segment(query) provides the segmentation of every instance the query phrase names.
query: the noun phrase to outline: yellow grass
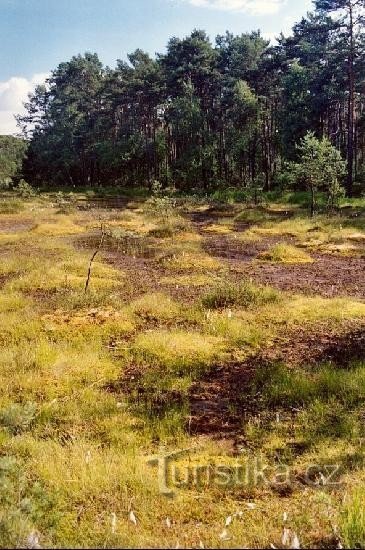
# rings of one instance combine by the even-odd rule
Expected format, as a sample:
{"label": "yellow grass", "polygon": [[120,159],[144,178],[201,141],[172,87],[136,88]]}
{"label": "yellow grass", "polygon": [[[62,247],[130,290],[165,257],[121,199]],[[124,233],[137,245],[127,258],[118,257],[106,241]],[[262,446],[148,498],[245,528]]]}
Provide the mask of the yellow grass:
{"label": "yellow grass", "polygon": [[[133,274],[108,266],[99,255],[93,266],[89,293],[83,293],[91,253],[78,250],[75,237],[98,224],[99,210],[59,215],[46,194],[24,205],[13,205],[17,214],[0,214],[0,219],[31,223],[33,228],[0,235],[0,546],[5,547],[59,547],[133,547],[241,548],[282,547],[284,525],[297,534],[303,548],[362,545],[365,537],[362,507],[365,472],[361,442],[362,435],[364,365],[297,368],[272,365],[254,358],[276,351],[267,347],[287,340],[289,329],[314,331],[349,320],[362,327],[365,317],[365,302],[354,297],[330,298],[282,293],[280,300],[248,309],[234,303],[215,312],[201,306],[202,298],[218,277],[223,287],[235,280],[227,264],[203,252],[204,242],[216,233],[227,234],[234,223],[233,214],[199,234],[194,226],[174,229],[173,236],[156,239],[148,235],[152,228],[161,228],[161,221],[147,213],[141,200],[139,210],[107,211],[102,213],[108,223],[137,232],[156,248],[157,257],[145,262],[146,269],[161,270],[158,293],[153,284],[143,289],[137,269]],[[305,249],[361,254],[364,238],[360,219],[302,218],[280,221],[263,219],[261,211],[248,214],[255,226],[236,237],[247,241],[291,234],[296,245],[295,257]],[[247,466],[255,459],[270,472],[287,464],[296,481],[313,464],[340,464],[342,485],[334,487],[297,483],[282,496],[272,484],[224,484],[225,475],[234,468]],[[189,483],[174,487],[175,499],[167,498],[160,491],[157,467],[147,463],[154,456],[183,449],[193,450],[175,461],[177,475],[192,467]],[[212,410],[226,420],[231,414],[242,419],[237,436],[193,435],[196,424],[192,414],[201,414],[203,427],[209,431]],[[237,386],[232,378],[228,395],[221,395],[221,366],[226,368],[225,377],[237,371]],[[210,482],[201,472],[206,469],[225,468]],[[280,406],[264,401],[271,395],[280,401]],[[275,367],[282,376],[274,385]],[[186,301],[191,286],[194,300]],[[316,399],[307,403],[313,389]],[[303,398],[299,405],[288,399]],[[191,393],[197,401],[190,407]],[[197,210],[191,203],[185,210]],[[200,486],[193,483],[202,475]]]}
{"label": "yellow grass", "polygon": [[280,243],[259,255],[260,260],[266,261],[274,263],[293,264],[312,263],[314,260],[309,255],[299,248],[289,244],[284,243]]}
{"label": "yellow grass", "polygon": [[202,253],[191,253],[187,252],[167,259],[163,261],[164,266],[172,270],[181,271],[194,271],[198,272],[205,271],[215,271],[223,268],[223,264],[216,259],[206,254]]}

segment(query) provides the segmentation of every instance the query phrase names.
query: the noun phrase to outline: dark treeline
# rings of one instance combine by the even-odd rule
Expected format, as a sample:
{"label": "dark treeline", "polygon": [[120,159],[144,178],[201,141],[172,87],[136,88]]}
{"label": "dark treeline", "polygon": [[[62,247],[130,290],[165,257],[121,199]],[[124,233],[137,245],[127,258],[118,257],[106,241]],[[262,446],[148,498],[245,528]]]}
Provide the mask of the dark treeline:
{"label": "dark treeline", "polygon": [[308,131],[313,131],[318,138],[327,137],[347,161],[347,192],[352,195],[354,184],[365,185],[365,38],[363,14],[365,0],[316,0],[313,12],[296,24],[290,37],[280,36],[277,46],[272,46],[257,32],[236,36],[229,34],[218,36],[213,45],[204,31],[196,30],[185,39],[171,38],[165,53],[152,58],[140,49],[128,56],[128,62],[119,60],[115,69],[104,67],[95,53],[74,57],[54,70],[46,85],[38,87],[27,103],[27,114],[18,121],[30,142],[24,176],[32,183],[81,186],[150,184],[155,180],[185,190],[231,185],[261,187],[267,190],[285,182],[288,164],[297,160],[297,144]]}

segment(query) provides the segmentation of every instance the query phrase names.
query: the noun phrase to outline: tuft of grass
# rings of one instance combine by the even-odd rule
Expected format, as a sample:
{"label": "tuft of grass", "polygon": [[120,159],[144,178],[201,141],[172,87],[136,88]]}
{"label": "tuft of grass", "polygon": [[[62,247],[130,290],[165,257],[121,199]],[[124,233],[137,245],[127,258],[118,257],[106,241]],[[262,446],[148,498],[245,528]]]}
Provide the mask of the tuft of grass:
{"label": "tuft of grass", "polygon": [[266,286],[259,286],[249,281],[245,281],[236,285],[229,283],[221,283],[208,291],[202,299],[202,303],[205,308],[216,309],[222,309],[230,307],[242,307],[247,309],[280,302],[280,293],[274,289]]}
{"label": "tuft of grass", "polygon": [[[65,288],[81,290],[84,288],[86,279],[89,259],[85,256],[83,257],[76,257],[60,262],[44,262],[42,266],[35,269],[26,274],[21,276],[16,280],[11,283],[11,287],[16,290],[30,291],[35,290],[40,290],[57,291]],[[90,282],[90,288],[95,290],[112,289],[119,286],[122,283],[123,273],[99,262],[94,262]]]}
{"label": "tuft of grass", "polygon": [[150,294],[146,294],[131,303],[129,307],[133,313],[145,318],[160,320],[172,320],[179,316],[181,312],[180,305],[163,293],[154,293]]}
{"label": "tuft of grass", "polygon": [[18,311],[24,309],[30,305],[30,300],[18,293],[13,292],[11,293],[2,293],[0,296],[0,313],[8,313]]}
{"label": "tuft of grass", "polygon": [[198,272],[207,271],[216,271],[222,269],[223,265],[221,262],[207,254],[201,253],[189,253],[191,252],[184,253],[184,252],[179,255],[175,255],[172,257],[163,260],[163,266],[172,270],[181,271],[194,271]]}
{"label": "tuft of grass", "polygon": [[[68,342],[53,342],[39,337],[30,344],[22,340],[24,348],[20,350],[20,344],[14,342],[5,358],[1,362],[1,367],[0,379],[2,387],[6,387],[9,396],[15,400],[20,393],[32,402],[69,398],[74,392],[83,391],[85,387],[101,387],[111,380],[115,380],[120,372],[118,366],[101,347],[97,338],[91,343],[90,336],[87,342],[80,340],[76,334],[73,340]],[[11,384],[8,383],[11,377]]]}
{"label": "tuft of grass", "polygon": [[180,233],[175,237],[175,242],[192,243],[198,243],[202,241],[202,236],[197,233],[196,233],[189,231],[185,231]]}
{"label": "tuft of grass", "polygon": [[365,548],[365,510],[364,506],[365,496],[365,489],[362,487],[356,487],[346,495],[345,501],[340,516],[340,530],[345,549],[346,548]]}
{"label": "tuft of grass", "polygon": [[34,421],[38,407],[33,403],[28,403],[23,404],[12,404],[6,408],[0,409],[0,427],[4,428],[9,431],[13,435],[17,435],[29,429]]}
{"label": "tuft of grass", "polygon": [[1,275],[10,276],[27,272],[32,269],[36,268],[38,263],[34,258],[30,257],[24,257],[20,263],[19,258],[19,254],[12,253],[6,255],[1,258],[0,273]]}
{"label": "tuft of grass", "polygon": [[300,249],[292,245],[284,243],[279,243],[272,248],[260,254],[259,259],[264,261],[268,261],[273,263],[296,264],[312,263],[314,260],[307,253]]}
{"label": "tuft of grass", "polygon": [[235,217],[235,221],[244,222],[251,224],[256,224],[268,221],[273,219],[273,215],[269,212],[262,209],[246,209],[241,212]]}
{"label": "tuft of grass", "polygon": [[0,214],[15,214],[19,213],[23,211],[25,207],[23,201],[16,199],[1,199],[0,202]]}
{"label": "tuft of grass", "polygon": [[149,236],[161,239],[173,237],[176,231],[173,225],[167,224],[162,224],[161,226],[154,228],[149,231]]}
{"label": "tuft of grass", "polygon": [[157,365],[175,374],[185,374],[198,373],[207,368],[222,355],[224,348],[224,341],[220,338],[211,336],[207,336],[194,332],[172,331],[164,331],[160,330],[143,333],[138,335],[133,344],[131,350],[134,357],[137,361],[151,365]]}
{"label": "tuft of grass", "polygon": [[182,275],[162,277],[159,281],[163,284],[187,287],[186,286],[198,287],[207,286],[212,283],[212,277],[204,274],[192,274],[190,275]]}
{"label": "tuft of grass", "polygon": [[227,235],[232,233],[232,227],[225,225],[221,224],[213,224],[208,226],[203,230],[207,233],[210,233],[220,235]]}
{"label": "tuft of grass", "polygon": [[72,342],[81,342],[90,339],[107,343],[111,340],[114,341],[124,337],[135,330],[135,324],[134,319],[126,309],[122,311],[117,311],[111,308],[94,308],[87,310],[79,310],[70,312],[57,310],[54,314],[49,314],[42,317],[44,330],[55,339]]}
{"label": "tuft of grass", "polygon": [[66,216],[61,215],[55,221],[51,222],[39,223],[32,231],[33,234],[39,236],[56,236],[71,235],[78,234],[84,232],[84,230],[81,226],[77,225],[70,219]]}
{"label": "tuft of grass", "polygon": [[326,364],[314,369],[307,369],[303,368],[295,370],[290,369],[282,365],[275,365],[268,370],[264,369],[258,372],[256,382],[256,388],[264,387],[263,396],[268,407],[303,407],[314,401],[323,402],[329,402],[334,399],[342,406],[353,407],[360,405],[365,399],[365,364],[359,364],[350,369],[342,369],[330,364]]}
{"label": "tuft of grass", "polygon": [[357,416],[353,413],[349,413],[349,409],[334,399],[330,399],[327,403],[317,398],[304,410],[298,415],[298,422],[302,429],[304,437],[312,443],[316,441],[324,440],[322,438],[335,439],[352,439],[357,436],[361,435]]}
{"label": "tuft of grass", "polygon": [[208,333],[222,337],[228,341],[233,345],[238,347],[247,346],[256,348],[263,344],[269,336],[268,332],[265,328],[241,319],[233,317],[228,317],[227,312],[217,313],[216,312],[209,316],[204,327]]}
{"label": "tuft of grass", "polygon": [[365,303],[349,298],[324,298],[316,296],[314,297],[298,295],[284,300],[281,308],[268,306],[263,313],[266,316],[272,318],[273,322],[277,324],[285,323],[288,324],[295,324],[312,323],[316,321],[330,320],[337,321],[360,318],[365,316]]}

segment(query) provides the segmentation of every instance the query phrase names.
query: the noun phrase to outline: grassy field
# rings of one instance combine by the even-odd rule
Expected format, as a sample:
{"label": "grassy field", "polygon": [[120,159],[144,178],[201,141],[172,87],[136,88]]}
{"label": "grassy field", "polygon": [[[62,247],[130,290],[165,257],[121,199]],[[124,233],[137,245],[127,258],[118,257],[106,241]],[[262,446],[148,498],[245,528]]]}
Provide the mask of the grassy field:
{"label": "grassy field", "polygon": [[[310,218],[302,205],[288,199],[265,207],[191,199],[130,197],[95,199],[89,196],[53,193],[24,200],[3,194],[0,204],[0,547],[67,547],[294,548],[365,547],[364,479],[365,359],[365,204],[359,201],[345,205],[337,215]],[[88,290],[85,286],[91,256],[95,253]]]}

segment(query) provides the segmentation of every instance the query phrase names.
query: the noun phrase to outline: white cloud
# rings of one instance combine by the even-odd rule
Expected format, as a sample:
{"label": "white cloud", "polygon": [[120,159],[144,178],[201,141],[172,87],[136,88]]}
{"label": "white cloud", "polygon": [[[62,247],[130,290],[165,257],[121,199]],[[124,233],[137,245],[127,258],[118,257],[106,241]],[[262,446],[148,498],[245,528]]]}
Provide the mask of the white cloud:
{"label": "white cloud", "polygon": [[259,16],[277,14],[286,3],[286,0],[186,0],[191,4],[197,7],[203,7],[225,11],[249,13],[251,15]]}
{"label": "white cloud", "polygon": [[4,82],[0,82],[0,135],[5,134],[14,134],[19,132],[17,127],[14,115],[24,113],[23,103],[27,101],[28,95],[30,93],[35,89],[36,85],[43,83],[49,75],[45,73],[38,74],[35,74],[30,80],[23,77],[13,77]]}

